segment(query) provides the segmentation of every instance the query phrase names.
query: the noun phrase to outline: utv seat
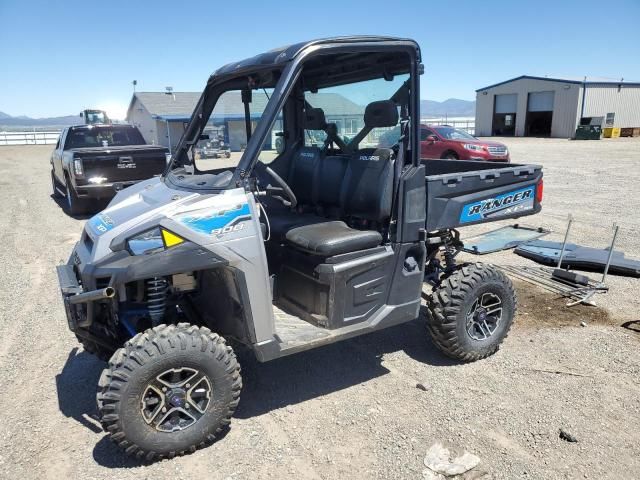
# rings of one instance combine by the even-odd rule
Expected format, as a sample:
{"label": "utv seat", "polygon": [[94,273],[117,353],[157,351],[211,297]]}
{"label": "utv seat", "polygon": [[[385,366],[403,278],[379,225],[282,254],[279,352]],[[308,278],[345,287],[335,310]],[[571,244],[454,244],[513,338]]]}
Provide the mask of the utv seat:
{"label": "utv seat", "polygon": [[371,230],[358,230],[350,228],[342,221],[327,221],[320,223],[315,223],[297,227],[289,230],[286,234],[286,239],[289,244],[304,252],[327,257],[378,246],[382,241],[382,236],[379,232]]}
{"label": "utv seat", "polygon": [[[356,151],[348,161],[340,189],[339,208],[343,215],[359,225],[380,224],[390,218],[393,183],[393,152],[389,149],[366,149]],[[291,246],[310,254],[326,256],[331,256],[374,247],[380,245],[383,237],[377,230],[361,230],[349,227],[345,222],[336,220],[332,221],[325,218],[320,222],[313,220],[290,229],[286,233],[285,238]]]}
{"label": "utv seat", "polygon": [[[285,239],[290,246],[312,255],[331,256],[376,247],[382,243],[383,238],[380,231],[352,228],[338,218],[348,219],[352,225],[367,226],[373,224],[380,226],[390,218],[392,201],[394,167],[394,155],[392,149],[364,149],[353,152],[350,157],[342,156],[334,156],[320,157],[314,175],[316,190],[313,194],[316,211],[328,215],[332,218],[325,218],[314,215],[298,215],[300,223],[292,219],[288,225],[281,225],[276,228],[284,227]],[[377,127],[392,127],[398,123],[398,112],[395,103],[391,101],[372,102],[366,107],[364,116],[365,128],[368,132]]]}

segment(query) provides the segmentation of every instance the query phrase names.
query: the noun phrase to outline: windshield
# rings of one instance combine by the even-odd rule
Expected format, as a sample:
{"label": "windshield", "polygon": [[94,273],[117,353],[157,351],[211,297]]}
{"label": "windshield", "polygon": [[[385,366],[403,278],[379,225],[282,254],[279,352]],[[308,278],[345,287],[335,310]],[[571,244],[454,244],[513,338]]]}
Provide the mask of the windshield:
{"label": "windshield", "polygon": [[446,139],[453,140],[477,140],[475,137],[462,130],[451,127],[446,127],[431,127],[442,137]]}
{"label": "windshield", "polygon": [[[234,170],[239,162],[248,142],[245,112],[245,106],[242,100],[242,94],[240,90],[228,90],[219,97],[204,128],[199,140],[193,147],[188,155],[193,161],[198,172],[202,173],[218,171],[222,169]],[[253,133],[262,116],[273,89],[262,89],[253,91],[248,105],[251,133]]]}
{"label": "windshield", "polygon": [[117,146],[140,145],[145,145],[145,141],[137,128],[130,126],[111,126],[99,127],[91,126],[71,130],[66,140],[65,149]]}

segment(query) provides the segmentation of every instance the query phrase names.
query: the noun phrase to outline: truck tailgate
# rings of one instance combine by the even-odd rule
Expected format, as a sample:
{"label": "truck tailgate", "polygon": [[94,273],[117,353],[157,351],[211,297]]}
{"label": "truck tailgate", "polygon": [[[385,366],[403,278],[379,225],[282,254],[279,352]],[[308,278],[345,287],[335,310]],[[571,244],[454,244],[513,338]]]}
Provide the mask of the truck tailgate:
{"label": "truck tailgate", "polygon": [[162,173],[166,166],[166,154],[168,150],[164,147],[148,145],[118,147],[73,149],[74,158],[81,158],[85,178],[97,176],[106,178],[106,182],[113,182],[137,180],[143,180]]}
{"label": "truck tailgate", "polygon": [[510,164],[502,166],[487,162],[451,160],[421,160],[425,167],[427,215],[426,226],[427,231],[432,231],[531,215],[540,212],[541,206],[537,188],[542,180],[542,166]]}

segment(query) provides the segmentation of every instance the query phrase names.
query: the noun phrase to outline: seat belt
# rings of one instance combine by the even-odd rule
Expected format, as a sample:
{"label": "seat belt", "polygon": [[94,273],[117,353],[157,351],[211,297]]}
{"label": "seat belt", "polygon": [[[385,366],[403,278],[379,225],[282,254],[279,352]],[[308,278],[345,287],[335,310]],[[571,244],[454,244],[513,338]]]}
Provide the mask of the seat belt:
{"label": "seat belt", "polygon": [[[394,168],[394,191],[392,199],[391,211],[393,216],[399,201],[400,179],[404,165],[405,153],[408,147],[408,135],[410,123],[410,119],[406,115],[405,106],[402,106],[403,113],[405,113],[400,122],[400,131],[401,135],[399,139],[399,149]],[[395,224],[397,233],[397,224],[398,218],[396,212]],[[388,232],[386,236],[390,237],[390,232]]]}

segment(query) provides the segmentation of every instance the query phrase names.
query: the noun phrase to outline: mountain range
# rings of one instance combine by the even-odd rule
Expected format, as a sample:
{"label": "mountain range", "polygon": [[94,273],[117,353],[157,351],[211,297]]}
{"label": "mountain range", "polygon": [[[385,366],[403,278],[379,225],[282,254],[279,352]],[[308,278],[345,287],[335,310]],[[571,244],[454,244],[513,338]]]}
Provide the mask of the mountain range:
{"label": "mountain range", "polygon": [[63,127],[72,125],[76,125],[84,123],[81,117],[77,115],[71,115],[55,117],[39,118],[33,118],[26,116],[12,116],[6,113],[0,111],[0,126],[5,127]]}
{"label": "mountain range", "polygon": [[470,101],[451,98],[441,102],[430,100],[422,100],[420,103],[421,117],[441,117],[445,116],[452,117],[475,117],[475,101]]}
{"label": "mountain range", "polygon": [[[422,100],[420,103],[421,113],[421,117],[473,117],[475,114],[475,102],[464,100],[451,98],[441,102],[430,100]],[[33,118],[26,116],[12,116],[6,113],[0,111],[0,126],[5,127],[63,127],[73,125],[82,124],[83,120],[78,115],[71,115],[55,117],[39,118]]]}

